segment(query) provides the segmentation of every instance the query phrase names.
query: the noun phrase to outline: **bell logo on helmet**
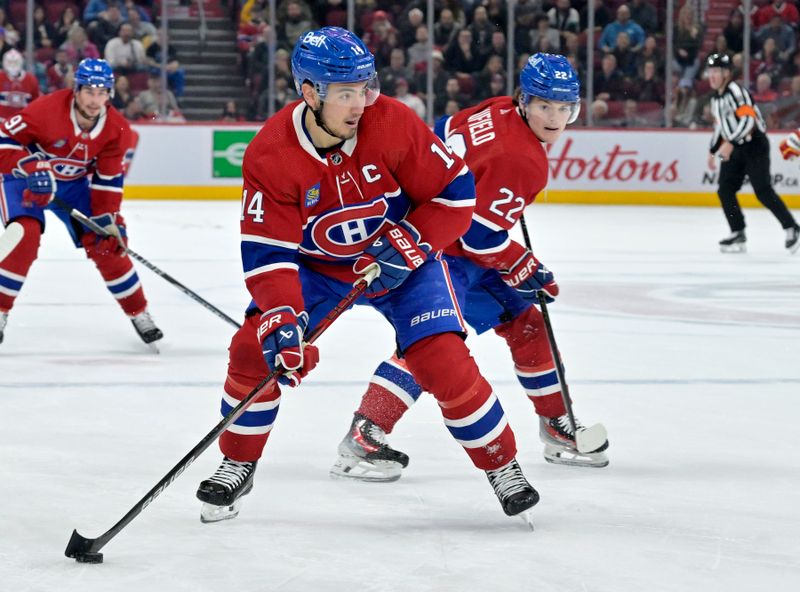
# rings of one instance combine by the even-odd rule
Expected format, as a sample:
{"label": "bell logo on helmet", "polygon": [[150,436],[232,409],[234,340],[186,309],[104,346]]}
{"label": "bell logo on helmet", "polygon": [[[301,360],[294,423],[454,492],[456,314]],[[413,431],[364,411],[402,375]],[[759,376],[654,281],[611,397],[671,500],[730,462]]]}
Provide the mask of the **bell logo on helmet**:
{"label": "bell logo on helmet", "polygon": [[324,34],[317,34],[313,31],[306,34],[303,38],[303,42],[316,47],[325,48],[327,47],[326,42],[326,38]]}

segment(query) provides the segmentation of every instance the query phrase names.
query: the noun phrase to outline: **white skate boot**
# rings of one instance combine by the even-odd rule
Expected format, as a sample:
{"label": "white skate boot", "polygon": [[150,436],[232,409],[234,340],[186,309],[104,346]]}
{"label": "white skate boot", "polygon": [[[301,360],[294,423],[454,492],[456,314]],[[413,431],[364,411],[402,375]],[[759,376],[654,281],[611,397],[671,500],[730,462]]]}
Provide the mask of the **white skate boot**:
{"label": "white skate boot", "polygon": [[341,478],[372,482],[388,482],[395,481],[400,478],[402,469],[408,466],[409,457],[405,454],[392,448],[387,444],[385,432],[366,417],[356,414],[352,423],[350,430],[340,444],[338,449],[339,457],[331,469],[329,474],[333,478]]}
{"label": "white skate boot", "polygon": [[599,423],[587,430],[576,418],[576,427],[579,434],[578,438],[581,442],[580,451],[568,417],[566,414],[561,416],[552,418],[540,417],[540,439],[545,445],[544,456],[547,461],[556,464],[592,467],[605,467],[610,463],[604,452],[609,446],[604,427]]}

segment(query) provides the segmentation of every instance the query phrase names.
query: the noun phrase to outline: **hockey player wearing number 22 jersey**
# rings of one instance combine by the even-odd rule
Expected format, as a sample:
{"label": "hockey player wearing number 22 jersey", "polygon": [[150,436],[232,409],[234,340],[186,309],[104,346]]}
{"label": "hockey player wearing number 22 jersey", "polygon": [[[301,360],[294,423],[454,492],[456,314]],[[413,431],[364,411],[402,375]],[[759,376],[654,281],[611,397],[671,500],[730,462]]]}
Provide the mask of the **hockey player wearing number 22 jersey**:
{"label": "hockey player wearing number 22 jersey", "polygon": [[[0,125],[0,171],[3,175],[0,191],[0,219],[6,228],[0,239],[0,340],[5,322],[37,253],[45,226],[44,209],[51,209],[64,223],[76,247],[82,247],[98,268],[111,294],[131,320],[139,336],[148,344],[162,337],[146,310],[147,304],[139,278],[125,250],[127,240],[124,220],[119,213],[122,199],[124,158],[132,140],[132,131],[123,117],[107,103],[113,89],[113,71],[104,60],[88,59],[81,62],[76,72],[74,89],[64,89],[40,98]],[[101,237],[72,222],[70,214],[51,202],[54,196],[92,219],[109,233],[109,237]]]}
{"label": "hockey player wearing number 22 jersey", "polygon": [[[318,354],[314,346],[303,346],[303,335],[321,321],[367,270],[377,265],[381,272],[357,304],[373,306],[394,326],[398,346],[418,381],[437,399],[447,427],[459,426],[457,437],[476,467],[491,472],[515,462],[515,439],[500,404],[469,353],[463,339],[465,328],[445,264],[435,254],[468,230],[475,202],[474,178],[461,159],[451,153],[411,110],[395,100],[378,95],[373,57],[358,37],[343,29],[328,27],[301,35],[293,53],[292,66],[297,88],[303,99],[284,108],[266,123],[247,149],[243,162],[242,252],[245,280],[253,299],[243,327],[233,337],[222,405],[224,416],[276,366],[291,371],[280,379],[286,384],[297,384],[315,365]],[[196,495],[205,503],[200,517],[208,523],[237,515],[236,500],[250,490],[255,467],[275,421],[281,394],[277,383],[244,412],[219,439],[224,459],[214,476],[202,482]],[[517,514],[534,505],[539,497],[519,473],[514,490],[500,499],[507,514]]]}
{"label": "hockey player wearing number 22 jersey", "polygon": [[[600,467],[607,465],[605,429],[600,424],[588,430],[580,426],[582,441],[590,440],[589,450],[579,451],[569,422],[542,315],[535,306],[540,290],[553,299],[559,292],[552,274],[527,248],[510,238],[508,231],[518,222],[524,210],[547,185],[549,164],[543,143],[553,143],[578,115],[579,85],[576,73],[565,57],[539,53],[531,57],[520,74],[520,98],[497,97],[438,121],[434,131],[464,158],[476,178],[477,203],[471,226],[464,236],[446,248],[445,256],[466,321],[480,334],[491,329],[506,341],[514,361],[517,378],[540,418],[540,436],[545,445],[545,459],[553,463]],[[391,481],[400,477],[401,468],[408,464],[408,457],[386,444],[385,437],[423,391],[401,360],[396,356],[378,366],[347,435],[339,446],[339,458],[331,470],[331,476],[373,481]]]}

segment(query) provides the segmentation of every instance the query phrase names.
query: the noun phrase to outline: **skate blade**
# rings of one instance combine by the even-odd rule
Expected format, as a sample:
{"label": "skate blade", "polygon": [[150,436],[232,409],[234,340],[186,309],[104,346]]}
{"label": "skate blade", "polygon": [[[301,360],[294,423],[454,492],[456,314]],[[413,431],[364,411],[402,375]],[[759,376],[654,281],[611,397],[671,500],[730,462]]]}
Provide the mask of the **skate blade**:
{"label": "skate blade", "polygon": [[242,504],[241,500],[236,500],[232,505],[226,506],[218,506],[206,503],[202,504],[200,519],[202,523],[213,523],[232,519],[238,516]]}
{"label": "skate blade", "polygon": [[741,244],[727,245],[720,245],[720,249],[721,253],[729,253],[733,254],[738,253],[747,253],[746,246],[747,245],[739,243]]}
{"label": "skate blade", "polygon": [[155,342],[151,342],[151,343],[146,344],[147,348],[149,349],[151,354],[152,353],[158,355],[160,354],[160,351]]}
{"label": "skate blade", "polygon": [[[799,249],[800,251],[800,241],[797,242],[797,243],[788,249],[790,255],[791,254],[795,254]],[[0,337],[0,342],[2,342],[2,340]]]}
{"label": "skate blade", "polygon": [[590,453],[595,451],[604,446],[607,442],[607,432],[603,424],[599,423],[584,429],[581,429],[576,432],[576,446],[579,452],[584,453]]}
{"label": "skate blade", "polygon": [[391,461],[369,461],[353,456],[340,456],[329,472],[330,477],[334,479],[341,479],[354,480],[368,482],[392,482],[396,481],[400,478],[402,470],[402,464]]}
{"label": "skate blade", "polygon": [[550,463],[564,465],[597,468],[606,467],[610,463],[607,457],[603,452],[591,453],[581,453],[578,451],[564,447],[560,447],[553,445],[546,445],[544,453],[545,460]]}
{"label": "skate blade", "polygon": [[535,530],[533,519],[533,513],[532,509],[529,509],[517,514],[517,517],[520,518],[531,531]]}

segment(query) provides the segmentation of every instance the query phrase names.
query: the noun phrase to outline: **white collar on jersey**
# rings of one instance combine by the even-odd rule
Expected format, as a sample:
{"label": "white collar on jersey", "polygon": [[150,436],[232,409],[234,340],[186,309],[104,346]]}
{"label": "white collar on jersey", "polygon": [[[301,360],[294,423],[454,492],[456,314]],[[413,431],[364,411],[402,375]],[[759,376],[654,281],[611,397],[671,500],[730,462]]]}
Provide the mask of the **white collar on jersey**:
{"label": "white collar on jersey", "polygon": [[[93,140],[97,138],[103,130],[106,120],[107,112],[107,108],[103,106],[97,121],[89,132],[89,137]],[[76,116],[76,109],[73,98],[73,101],[70,106],[70,118],[73,124],[74,130],[74,134],[77,136],[87,132],[79,126]]]}
{"label": "white collar on jersey", "polygon": [[[304,130],[303,116],[306,108],[306,103],[301,101],[295,108],[292,114],[292,119],[296,135],[301,148],[318,161],[326,165],[328,164],[327,159],[320,156]],[[340,149],[343,152],[348,156],[352,156],[357,143],[357,135],[350,139],[345,141]]]}

